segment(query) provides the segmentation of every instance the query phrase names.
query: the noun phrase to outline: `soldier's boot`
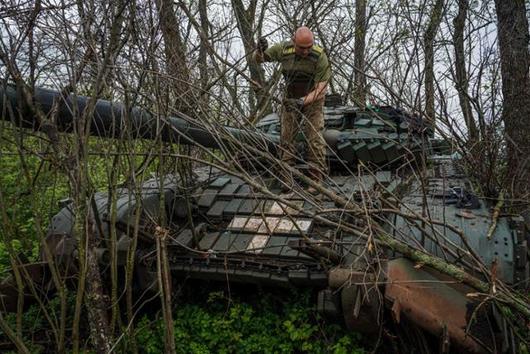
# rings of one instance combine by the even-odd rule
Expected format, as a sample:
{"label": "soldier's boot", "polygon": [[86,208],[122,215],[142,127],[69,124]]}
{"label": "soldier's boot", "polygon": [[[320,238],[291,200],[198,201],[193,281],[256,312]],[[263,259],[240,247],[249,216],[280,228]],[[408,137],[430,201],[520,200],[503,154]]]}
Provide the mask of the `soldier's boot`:
{"label": "soldier's boot", "polygon": [[[319,185],[322,185],[323,177],[323,176],[322,172],[318,169],[310,168],[308,171],[308,176],[311,180]],[[317,188],[316,188],[311,185],[309,185],[306,189],[306,191],[310,194],[315,196],[321,193],[320,192]]]}

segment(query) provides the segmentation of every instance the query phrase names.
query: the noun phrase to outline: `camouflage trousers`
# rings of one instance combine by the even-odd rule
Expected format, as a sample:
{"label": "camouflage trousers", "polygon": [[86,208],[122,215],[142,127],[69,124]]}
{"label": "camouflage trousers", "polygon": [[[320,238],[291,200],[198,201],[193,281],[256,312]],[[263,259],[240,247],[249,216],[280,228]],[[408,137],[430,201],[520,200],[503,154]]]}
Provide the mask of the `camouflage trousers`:
{"label": "camouflage trousers", "polygon": [[325,100],[320,100],[303,107],[301,112],[293,108],[282,107],[281,122],[281,141],[282,153],[281,155],[282,161],[287,163],[291,166],[293,166],[298,157],[296,153],[295,138],[301,129],[307,143],[307,155],[306,160],[310,169],[321,174],[326,173],[325,152],[325,142],[322,135],[324,127],[323,106]]}

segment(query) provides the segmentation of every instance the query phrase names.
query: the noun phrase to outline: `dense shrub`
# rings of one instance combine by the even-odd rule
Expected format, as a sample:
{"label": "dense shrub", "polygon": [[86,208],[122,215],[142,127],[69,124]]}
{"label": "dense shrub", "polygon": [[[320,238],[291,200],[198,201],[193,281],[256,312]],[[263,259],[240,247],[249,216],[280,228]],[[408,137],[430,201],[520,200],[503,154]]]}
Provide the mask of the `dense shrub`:
{"label": "dense shrub", "polygon": [[[226,299],[221,292],[213,292],[204,304],[192,303],[178,305],[174,313],[175,341],[178,353],[289,353],[296,352],[319,353],[325,352],[336,353],[362,353],[363,351],[359,346],[359,335],[347,331],[339,325],[324,322],[316,312],[310,298],[309,293],[294,292],[289,296],[291,300],[280,306],[271,296],[263,294],[261,299],[254,303],[247,302],[236,299]],[[154,319],[145,315],[138,324],[136,338],[143,353],[160,353],[164,351],[164,324],[162,319]]]}

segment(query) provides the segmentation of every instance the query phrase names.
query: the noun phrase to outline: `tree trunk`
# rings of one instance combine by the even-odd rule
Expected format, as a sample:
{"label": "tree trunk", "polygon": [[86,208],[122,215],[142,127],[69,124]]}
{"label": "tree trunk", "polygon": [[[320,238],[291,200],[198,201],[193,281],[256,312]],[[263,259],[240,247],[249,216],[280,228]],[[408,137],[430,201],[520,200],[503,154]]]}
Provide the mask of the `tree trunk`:
{"label": "tree trunk", "polygon": [[165,343],[165,353],[174,353],[176,352],[173,323],[171,293],[171,276],[168,259],[166,242],[169,232],[161,227],[157,227],[155,233],[157,253],[157,274],[162,304],[162,309],[165,326],[165,333],[164,337]]}
{"label": "tree trunk", "polygon": [[530,115],[530,80],[529,75],[530,55],[528,50],[529,38],[528,21],[526,17],[526,10],[524,0],[495,0],[498,36],[501,64],[503,101],[502,110],[502,118],[504,122],[507,147],[507,169],[508,185],[513,187],[513,196],[519,199],[527,197],[530,190],[530,126],[528,122]]}
{"label": "tree trunk", "polygon": [[424,35],[425,71],[424,77],[425,83],[425,114],[434,129],[436,124],[435,121],[434,74],[434,40],[442,18],[442,13],[444,2],[443,0],[436,0],[430,18],[427,28]]}
{"label": "tree trunk", "polygon": [[158,10],[160,22],[160,27],[164,41],[167,73],[170,77],[170,84],[168,85],[172,93],[171,97],[177,109],[186,114],[192,115],[193,110],[192,108],[195,104],[191,90],[190,81],[190,74],[186,58],[186,47],[183,42],[173,4],[173,0],[157,0],[156,5]]}
{"label": "tree trunk", "polygon": [[458,13],[454,20],[454,30],[453,41],[455,53],[455,85],[458,92],[459,100],[463,116],[469,135],[469,140],[471,147],[478,139],[478,132],[476,124],[473,117],[471,105],[468,93],[468,77],[466,69],[464,45],[464,30],[469,4],[469,0],[458,0]]}
{"label": "tree trunk", "polygon": [[96,251],[96,240],[93,217],[89,216],[87,223],[87,271],[85,301],[90,328],[91,335],[94,348],[97,353],[108,353],[111,349],[111,343],[112,333],[110,332],[109,321],[107,313],[108,309],[110,308],[107,297],[104,293]]}
{"label": "tree trunk", "polygon": [[266,105],[266,92],[264,92],[265,81],[263,69],[260,66],[255,60],[253,54],[255,50],[254,30],[257,0],[251,0],[247,9],[245,8],[242,0],[231,0],[232,6],[237,22],[238,27],[243,43],[246,61],[249,68],[251,79],[260,85],[260,88],[252,84],[252,93],[249,100],[251,110],[254,111],[262,109],[262,106]]}
{"label": "tree trunk", "polygon": [[[200,93],[201,101],[201,105],[206,108],[208,100],[208,94],[207,90],[209,79],[207,61],[207,48],[208,44],[206,38],[201,36],[200,38],[199,59],[199,71],[201,92]],[[200,23],[202,31],[208,38],[209,28],[209,24],[207,8],[207,0],[199,0],[198,6],[199,10]]]}
{"label": "tree trunk", "polygon": [[355,26],[354,60],[354,104],[364,109],[366,104],[366,94],[365,59],[365,49],[366,23],[366,0],[357,0],[356,3]]}

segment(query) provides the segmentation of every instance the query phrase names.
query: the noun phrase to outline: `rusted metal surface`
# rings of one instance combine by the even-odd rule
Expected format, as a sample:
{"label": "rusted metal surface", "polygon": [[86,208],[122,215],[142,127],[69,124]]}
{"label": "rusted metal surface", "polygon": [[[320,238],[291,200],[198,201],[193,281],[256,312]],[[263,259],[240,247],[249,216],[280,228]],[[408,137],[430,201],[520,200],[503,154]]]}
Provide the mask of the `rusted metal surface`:
{"label": "rusted metal surface", "polygon": [[399,322],[401,316],[405,316],[420,327],[437,336],[442,337],[445,331],[452,342],[461,348],[474,353],[480,353],[488,351],[485,345],[492,344],[485,342],[491,334],[479,332],[470,333],[466,330],[473,327],[470,322],[472,318],[477,318],[473,311],[478,305],[465,295],[474,291],[454,281],[449,281],[435,273],[421,268],[415,268],[412,262],[402,258],[393,260],[388,262],[388,283],[385,290],[385,299],[392,301],[392,312],[396,321]]}

